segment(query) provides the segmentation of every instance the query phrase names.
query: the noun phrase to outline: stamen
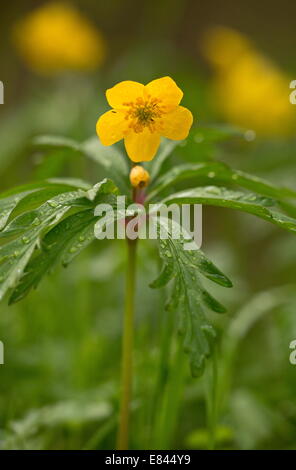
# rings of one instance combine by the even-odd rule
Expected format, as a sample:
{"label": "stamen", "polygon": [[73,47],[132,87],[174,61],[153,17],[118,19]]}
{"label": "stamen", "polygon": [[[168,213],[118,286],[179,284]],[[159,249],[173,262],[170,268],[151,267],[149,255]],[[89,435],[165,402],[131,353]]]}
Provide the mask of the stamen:
{"label": "stamen", "polygon": [[145,100],[141,97],[139,97],[133,102],[126,102],[122,104],[128,107],[125,118],[126,120],[130,120],[129,127],[135,131],[133,132],[139,133],[143,131],[146,126],[152,132],[156,131],[157,124],[161,123],[157,120],[165,113],[165,108],[160,104],[161,100],[157,98],[152,98],[149,94]]}

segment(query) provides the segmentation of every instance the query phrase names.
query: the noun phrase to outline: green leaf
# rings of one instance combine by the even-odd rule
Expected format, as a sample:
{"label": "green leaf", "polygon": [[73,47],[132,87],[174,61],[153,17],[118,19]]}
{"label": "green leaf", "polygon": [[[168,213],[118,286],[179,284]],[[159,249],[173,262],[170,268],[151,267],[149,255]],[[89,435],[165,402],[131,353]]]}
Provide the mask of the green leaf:
{"label": "green leaf", "polygon": [[30,184],[17,187],[4,193],[0,197],[0,231],[5,226],[13,212],[15,213],[27,210],[45,201],[55,195],[64,192],[70,191],[82,186],[82,181],[78,187],[77,182],[70,180],[68,182],[59,180],[52,180],[43,182]]}
{"label": "green leaf", "polygon": [[69,149],[73,151],[79,152],[81,151],[80,146],[80,144],[74,140],[66,137],[61,136],[41,135],[43,136],[38,136],[32,139],[32,145],[42,149],[46,149],[50,150],[53,148]]}
{"label": "green leaf", "polygon": [[204,309],[206,307],[218,313],[225,313],[225,308],[206,291],[202,285],[199,275],[200,274],[225,287],[232,287],[232,282],[208,260],[200,250],[190,251],[184,249],[185,237],[175,238],[174,231],[180,226],[174,221],[168,222],[158,218],[160,239],[159,244],[160,255],[164,263],[163,268],[158,278],[149,285],[154,288],[160,288],[173,281],[171,297],[167,305],[167,309],[174,310],[178,309],[179,317],[178,329],[183,338],[184,351],[189,354],[192,376],[198,376],[202,374],[206,358],[210,355],[215,333],[214,329],[207,319]]}
{"label": "green leaf", "polygon": [[119,191],[117,187],[113,182],[112,180],[106,178],[100,182],[96,184],[90,189],[88,190],[86,194],[87,198],[91,201],[96,201],[98,195],[107,194],[111,194],[118,195]]}
{"label": "green leaf", "polygon": [[[105,179],[87,191],[81,189],[69,190],[73,188],[65,184],[47,183],[44,188],[39,189],[33,188],[33,192],[25,191],[26,187],[22,187],[23,192],[19,195],[7,196],[18,199],[10,213],[11,219],[0,232],[0,239],[2,243],[0,247],[0,300],[4,296],[8,289],[15,288],[11,298],[11,302],[18,300],[24,296],[33,286],[37,285],[44,274],[50,270],[58,259],[66,266],[76,255],[94,239],[94,224],[99,218],[93,214],[98,202],[110,203],[114,204],[118,189],[111,180]],[[7,201],[7,198],[2,198],[0,201]],[[71,209],[71,215],[67,214]]]}
{"label": "green leaf", "polygon": [[[32,226],[46,227],[59,220],[70,207],[75,206],[83,206],[89,202],[85,198],[85,192],[81,190],[77,190],[55,195],[42,204],[36,209],[21,214],[14,218],[1,232],[1,237],[21,232],[26,232],[26,230],[31,230]],[[32,196],[31,194],[27,196],[29,200],[28,206],[37,200],[32,200]],[[42,192],[41,198],[37,201],[42,203],[44,199],[44,195]],[[52,193],[46,189],[46,195],[50,197]]]}
{"label": "green leaf", "polygon": [[296,198],[296,191],[288,188],[278,187],[261,178],[246,173],[241,171],[232,169],[222,162],[204,162],[205,163],[179,165],[170,170],[157,180],[156,185],[148,195],[147,200],[151,201],[163,191],[169,187],[174,185],[180,181],[189,180],[199,183],[223,184],[227,183],[232,185],[234,184],[259,193],[268,196],[281,200],[287,198]]}
{"label": "green leaf", "polygon": [[39,136],[33,139],[33,145],[44,150],[49,150],[54,148],[61,149],[68,149],[79,154],[82,154],[95,162],[105,169],[106,175],[112,179],[123,193],[129,192],[128,179],[128,167],[126,158],[115,145],[108,147],[102,145],[96,136],[89,139],[84,142],[80,143],[68,138],[57,136]]}
{"label": "green leaf", "polygon": [[130,188],[128,184],[128,175],[129,171],[128,167],[127,160],[123,154],[119,150],[115,145],[108,147],[102,145],[97,137],[93,137],[84,142],[81,146],[81,150],[86,156],[94,161],[103,167],[107,175],[114,181],[121,191],[121,192],[126,193],[130,192]]}
{"label": "green leaf", "polygon": [[18,235],[16,239],[11,241],[0,247],[0,301],[8,289],[15,286],[21,275],[34,250],[40,243],[40,238],[43,232],[59,221],[69,209],[73,205],[81,203],[81,191],[60,194],[47,201],[37,209],[27,212],[18,216],[14,219],[5,227],[1,233],[2,238]]}
{"label": "green leaf", "polygon": [[0,230],[5,226],[12,212],[20,201],[28,195],[30,191],[26,191],[26,192],[21,193],[16,196],[14,195],[4,198],[0,199]]}
{"label": "green leaf", "polygon": [[61,261],[63,265],[67,264],[85,248],[94,238],[93,233],[93,229],[96,218],[94,216],[93,209],[81,211],[66,218],[48,232],[42,240],[39,252],[28,264],[20,281],[14,290],[9,300],[9,303],[14,303],[20,300],[27,295],[32,288],[36,288],[44,275],[48,272],[53,269],[57,262]]}
{"label": "green leaf", "polygon": [[37,243],[37,237],[32,237],[32,241],[27,244],[19,240],[14,241],[6,245],[3,249],[1,247],[0,270],[0,299],[1,301],[7,290],[15,286],[22,273],[34,250]]}
{"label": "green leaf", "polygon": [[189,143],[204,143],[211,144],[223,141],[231,138],[244,136],[244,132],[240,129],[228,125],[220,126],[197,127],[199,129],[192,130],[188,139],[183,141],[175,141],[163,138],[158,152],[155,158],[150,162],[145,163],[145,166],[150,173],[151,183],[151,187],[153,187],[161,171],[166,160],[177,146],[185,146]]}
{"label": "green leaf", "polygon": [[33,183],[35,184],[21,186],[5,192],[1,194],[0,201],[0,231],[4,227],[8,220],[12,212],[16,207],[22,199],[23,199],[29,194],[42,189],[43,185],[42,183]]}
{"label": "green leaf", "polygon": [[90,189],[92,185],[88,182],[80,179],[74,178],[58,177],[54,177],[56,178],[51,178],[47,180],[50,183],[63,184],[71,186],[74,190],[75,187],[78,188],[86,190]]}
{"label": "green leaf", "polygon": [[145,163],[145,168],[149,171],[152,184],[156,177],[160,173],[164,163],[170,155],[177,145],[180,145],[180,141],[175,141],[163,138],[160,145],[158,152],[154,159],[150,162]]}
{"label": "green leaf", "polygon": [[[99,217],[94,215],[94,206],[90,209],[86,209],[71,215],[65,218],[51,229],[43,238],[41,243],[39,252],[30,260],[20,281],[11,296],[9,302],[12,303],[17,302],[27,295],[32,288],[36,288],[39,283],[45,274],[52,270],[59,261],[63,266],[67,266],[82,250],[95,240],[94,229],[95,224],[99,221]],[[107,201],[115,203],[114,194],[107,199],[102,189],[101,198],[102,203]],[[98,196],[96,196],[97,201],[98,203]]]}
{"label": "green leaf", "polygon": [[271,199],[251,193],[245,193],[226,189],[226,188],[214,186],[207,186],[179,192],[171,195],[164,199],[160,202],[168,205],[172,203],[176,203],[180,204],[184,203],[195,204],[201,204],[224,207],[241,211],[252,214],[290,231],[296,231],[296,220],[283,214],[272,208],[276,203]]}
{"label": "green leaf", "polygon": [[241,129],[230,125],[224,124],[226,125],[216,125],[204,127],[200,127],[198,126],[195,130],[193,137],[196,142],[219,142],[231,139],[235,137],[244,138],[245,132]]}

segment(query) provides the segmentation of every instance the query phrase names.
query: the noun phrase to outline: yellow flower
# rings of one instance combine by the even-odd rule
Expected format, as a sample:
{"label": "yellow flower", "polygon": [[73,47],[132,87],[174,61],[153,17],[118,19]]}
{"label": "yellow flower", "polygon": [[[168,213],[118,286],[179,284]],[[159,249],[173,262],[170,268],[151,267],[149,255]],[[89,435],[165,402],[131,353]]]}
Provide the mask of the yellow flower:
{"label": "yellow flower", "polygon": [[149,184],[150,176],[147,170],[145,170],[142,166],[138,165],[136,165],[131,169],[129,177],[131,184],[134,188],[143,188],[147,186]]}
{"label": "yellow flower", "polygon": [[173,140],[182,140],[187,137],[193,121],[191,111],[179,105],[184,93],[169,76],[151,81],[146,86],[133,81],[124,81],[107,90],[106,95],[109,104],[113,109],[100,116],[96,127],[97,133],[103,145],[109,146],[124,138],[126,151],[131,160],[135,162],[148,161],[154,157],[158,149],[161,135]]}
{"label": "yellow flower", "polygon": [[240,33],[227,28],[220,27],[210,30],[205,38],[204,47],[204,53],[206,57],[215,67],[215,75],[213,85],[213,97],[214,103],[221,111],[227,120],[233,124],[255,130],[258,135],[266,136],[295,134],[295,112],[289,101],[289,87],[290,79],[260,53],[247,38]]}
{"label": "yellow flower", "polygon": [[100,33],[94,26],[75,9],[71,5],[53,2],[39,8],[30,13],[16,24],[13,33],[14,40],[20,54],[28,65],[30,67],[38,73],[45,74],[52,74],[71,69],[82,70],[90,70],[95,68],[101,64],[105,56],[105,42]]}

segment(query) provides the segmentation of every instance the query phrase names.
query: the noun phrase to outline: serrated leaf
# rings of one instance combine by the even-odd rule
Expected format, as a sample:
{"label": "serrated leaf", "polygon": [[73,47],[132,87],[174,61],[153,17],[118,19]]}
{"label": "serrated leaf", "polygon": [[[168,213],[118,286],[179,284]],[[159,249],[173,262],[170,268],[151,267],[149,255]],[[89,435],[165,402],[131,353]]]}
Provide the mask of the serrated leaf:
{"label": "serrated leaf", "polygon": [[4,227],[13,211],[17,206],[26,196],[30,194],[38,191],[43,188],[41,183],[17,187],[2,194],[0,198],[0,231]]}
{"label": "serrated leaf", "polygon": [[[46,187],[39,189],[33,188],[33,192],[25,191],[26,187],[22,188],[25,195],[22,199],[19,195],[11,196],[17,199],[17,206],[11,216],[11,220],[0,233],[0,238],[4,243],[0,248],[0,300],[7,290],[15,286],[21,277],[25,268],[34,252],[34,260],[39,257],[35,248],[48,247],[42,252],[42,256],[38,262],[34,261],[35,272],[30,281],[30,276],[26,276],[26,283],[21,282],[12,296],[12,301],[20,298],[36,284],[39,274],[50,270],[55,259],[60,257],[62,263],[67,264],[89,243],[94,239],[94,225],[98,218],[94,214],[94,210],[98,201],[116,204],[115,200],[118,189],[111,180],[105,179],[86,192],[81,189],[75,189],[65,184],[47,183]],[[55,236],[56,249],[49,257],[48,242]],[[68,218],[64,218],[70,209],[72,213]],[[30,286],[24,289],[23,285]]]}
{"label": "serrated leaf", "polygon": [[[9,301],[11,303],[17,302],[27,295],[32,288],[36,288],[44,275],[48,272],[53,269],[57,262],[61,261],[63,265],[67,264],[85,248],[94,238],[93,233],[93,227],[96,219],[92,209],[81,211],[66,218],[57,225],[46,234],[41,243],[40,250],[32,259],[28,264],[20,281],[14,290]],[[88,228],[92,229],[92,234],[89,234]]]}
{"label": "serrated leaf", "polygon": [[296,198],[296,191],[288,188],[278,187],[261,178],[238,170],[232,169],[222,162],[210,162],[212,161],[195,164],[187,164],[174,167],[158,179],[155,186],[149,194],[147,200],[151,201],[163,191],[169,187],[174,185],[180,181],[189,180],[208,183],[214,184],[224,184],[237,185],[256,192],[260,194],[281,200],[288,198]]}
{"label": "serrated leaf", "polygon": [[71,181],[71,183],[53,181],[46,181],[42,182],[20,186],[1,194],[0,201],[0,229],[1,231],[8,221],[13,212],[16,216],[16,214],[33,207],[60,193],[71,191],[77,187]]}
{"label": "serrated leaf", "polygon": [[0,201],[0,230],[5,226],[12,212],[23,197],[24,199],[29,192],[29,191],[18,194],[17,196],[12,195],[6,198],[2,198]]}
{"label": "serrated leaf", "polygon": [[118,195],[119,191],[117,187],[113,182],[112,180],[106,178],[100,182],[96,184],[90,189],[87,191],[86,196],[90,201],[95,201],[98,196],[104,194],[113,194]]}
{"label": "serrated leaf", "polygon": [[168,284],[168,282],[172,280],[175,276],[174,268],[174,264],[171,259],[170,263],[168,260],[167,260],[163,267],[162,271],[159,275],[154,281],[149,284],[151,288],[158,288],[163,287]]}
{"label": "serrated leaf", "polygon": [[[76,191],[62,192],[61,194],[55,195],[42,204],[36,209],[24,213],[16,217],[4,228],[0,234],[1,238],[12,235],[16,233],[24,233],[28,230],[31,230],[32,226],[44,227],[49,226],[53,223],[57,222],[65,213],[70,207],[77,206],[83,206],[88,204],[84,190],[78,190]],[[38,202],[44,202],[44,195],[43,193],[41,199],[37,199]],[[32,205],[32,194],[28,195],[29,201]],[[50,197],[52,193],[46,189],[46,195]]]}
{"label": "serrated leaf", "polygon": [[197,268],[202,275],[215,283],[227,288],[232,287],[232,283],[230,279],[221,271],[216,267],[214,263],[207,258],[201,250],[197,250],[193,251],[185,252],[184,255],[188,253],[187,258],[189,264]]}
{"label": "serrated leaf", "polygon": [[37,238],[35,237],[29,244],[25,244],[20,240],[16,240],[5,246],[4,250],[1,249],[0,268],[0,299],[1,301],[7,290],[15,286],[22,273],[34,250],[37,243]]}
{"label": "serrated leaf", "polygon": [[51,226],[58,222],[75,202],[81,199],[81,191],[62,193],[43,204],[37,209],[20,215],[11,221],[4,229],[1,234],[1,237],[19,235],[17,239],[11,241],[0,247],[0,301],[8,289],[14,286],[19,279],[36,246],[40,243],[40,238],[43,232],[47,230]]}
{"label": "serrated leaf", "polygon": [[200,273],[217,283],[228,287],[232,285],[228,278],[210,262],[200,250],[190,251],[184,249],[184,237],[176,238],[172,235],[179,227],[176,221],[164,222],[161,217],[156,220],[159,225],[159,233],[162,237],[159,242],[160,255],[164,262],[163,269],[157,279],[149,285],[154,288],[159,288],[173,281],[172,293],[167,305],[168,309],[173,310],[178,309],[179,331],[183,338],[184,349],[190,356],[190,363],[192,374],[198,377],[202,372],[205,364],[205,360],[210,354],[215,331],[207,319],[204,310],[205,306],[218,313],[224,313],[226,309],[203,288],[199,275]]}
{"label": "serrated leaf", "polygon": [[[59,261],[63,266],[67,266],[75,257],[95,239],[94,228],[95,224],[99,222],[99,217],[94,214],[94,208],[82,210],[65,218],[51,229],[43,238],[40,246],[40,250],[32,260],[28,264],[22,278],[9,299],[11,304],[22,299],[31,289],[36,287],[46,273],[53,269]],[[100,196],[102,203],[111,202],[113,196],[113,204],[115,204],[115,195],[102,193]]]}
{"label": "serrated leaf", "polygon": [[245,193],[226,189],[226,188],[214,186],[207,186],[179,192],[171,195],[161,201],[161,203],[167,204],[176,203],[180,204],[184,203],[195,204],[203,204],[224,207],[241,211],[252,214],[290,231],[296,231],[296,220],[283,214],[271,207],[276,206],[276,202],[270,198],[265,197],[250,193]]}

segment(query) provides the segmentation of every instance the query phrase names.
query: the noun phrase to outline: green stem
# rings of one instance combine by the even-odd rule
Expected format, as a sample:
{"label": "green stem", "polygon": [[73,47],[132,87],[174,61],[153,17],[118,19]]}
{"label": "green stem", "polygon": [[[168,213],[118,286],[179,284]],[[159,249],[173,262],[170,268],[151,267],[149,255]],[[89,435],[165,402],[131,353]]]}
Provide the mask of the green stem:
{"label": "green stem", "polygon": [[136,240],[131,240],[127,239],[128,252],[127,267],[126,290],[124,321],[122,349],[122,366],[120,404],[119,425],[117,440],[117,450],[127,450],[129,441],[129,427],[130,405],[132,389],[132,355],[133,347],[134,325],[134,304],[135,282],[136,252]]}

